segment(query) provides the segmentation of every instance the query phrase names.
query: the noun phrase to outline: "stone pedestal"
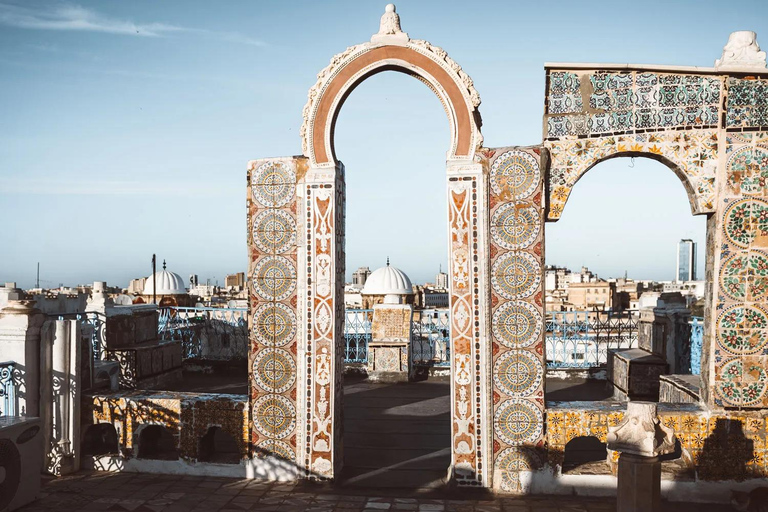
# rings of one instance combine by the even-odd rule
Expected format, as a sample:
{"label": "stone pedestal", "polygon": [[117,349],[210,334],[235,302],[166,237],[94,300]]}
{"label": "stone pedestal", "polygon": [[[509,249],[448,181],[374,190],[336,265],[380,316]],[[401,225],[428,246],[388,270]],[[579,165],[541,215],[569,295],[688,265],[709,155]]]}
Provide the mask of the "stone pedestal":
{"label": "stone pedestal", "polygon": [[623,452],[619,458],[618,467],[617,512],[652,512],[660,510],[660,493],[661,463],[658,457],[645,457]]}
{"label": "stone pedestal", "polygon": [[661,466],[658,456],[674,451],[674,431],[660,423],[657,417],[657,404],[649,402],[629,402],[623,421],[615,427],[609,427],[607,438],[607,450],[620,452],[618,467],[617,512],[655,512],[660,510],[660,492]]}
{"label": "stone pedestal", "polygon": [[373,380],[400,381],[408,380],[410,372],[410,359],[411,325],[413,312],[412,305],[384,303],[386,304],[375,305],[371,330],[372,338],[369,344],[367,368],[368,377]]}

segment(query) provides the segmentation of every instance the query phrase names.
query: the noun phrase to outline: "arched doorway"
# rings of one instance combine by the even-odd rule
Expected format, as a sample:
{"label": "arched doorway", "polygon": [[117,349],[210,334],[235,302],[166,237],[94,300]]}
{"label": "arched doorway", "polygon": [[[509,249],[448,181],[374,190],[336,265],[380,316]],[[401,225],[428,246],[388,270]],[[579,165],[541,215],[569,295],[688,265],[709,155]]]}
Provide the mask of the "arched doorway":
{"label": "arched doorway", "polygon": [[485,333],[488,292],[484,249],[487,221],[487,193],[482,164],[474,159],[483,139],[480,134],[479,97],[470,78],[443,50],[424,41],[410,39],[400,28],[398,15],[391,9],[382,16],[381,30],[369,42],[354,46],[333,57],[310,90],[301,132],[304,156],[253,161],[249,165],[249,273],[251,277],[251,439],[256,451],[270,453],[294,463],[298,475],[311,478],[333,478],[342,468],[341,416],[343,355],[344,213],[344,166],[335,157],[333,145],[334,122],[345,99],[359,83],[376,73],[393,69],[416,77],[433,91],[445,107],[452,135],[447,155],[447,179],[450,241],[449,268],[451,324],[452,461],[450,475],[459,485],[488,485],[488,414],[488,367],[489,345]]}

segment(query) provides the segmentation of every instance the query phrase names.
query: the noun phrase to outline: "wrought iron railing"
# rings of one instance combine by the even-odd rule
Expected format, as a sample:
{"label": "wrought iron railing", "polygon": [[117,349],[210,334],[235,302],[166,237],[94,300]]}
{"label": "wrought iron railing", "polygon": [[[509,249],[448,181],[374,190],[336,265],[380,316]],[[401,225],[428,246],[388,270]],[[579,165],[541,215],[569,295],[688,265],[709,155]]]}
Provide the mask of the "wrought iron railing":
{"label": "wrought iron railing", "polygon": [[704,325],[702,317],[692,317],[689,323],[691,330],[690,346],[691,360],[691,373],[695,375],[699,375],[701,370],[701,362]]}
{"label": "wrought iron railing", "polygon": [[450,366],[450,318],[448,309],[414,311],[412,324],[412,334],[411,347],[413,363],[418,366],[429,366],[446,367]]}
{"label": "wrought iron railing", "polygon": [[637,348],[638,331],[637,312],[627,311],[620,313],[606,313],[581,311],[571,312],[551,312],[547,314],[546,327],[546,345],[547,367],[555,369],[562,368],[591,368],[604,366],[607,362],[609,349]]}
{"label": "wrought iron railing", "polygon": [[71,319],[75,319],[92,328],[91,335],[91,343],[93,359],[100,360],[105,358],[106,350],[106,317],[103,313],[92,311],[90,312],[83,312],[54,315],[58,320]]}
{"label": "wrought iron railing", "polygon": [[16,416],[16,407],[17,395],[15,381],[15,362],[0,362],[0,416]]}
{"label": "wrought iron railing", "polygon": [[180,341],[182,345],[182,357],[186,359],[202,357],[203,353],[203,341],[202,336],[205,331],[233,331],[224,334],[232,334],[243,337],[247,341],[248,333],[248,308],[179,307],[164,307],[159,309],[158,334],[159,338],[166,341]]}
{"label": "wrought iron railing", "polygon": [[367,363],[368,357],[368,344],[371,338],[371,329],[373,309],[347,309],[345,312],[345,324],[344,328],[345,342],[345,348],[344,359],[345,363]]}

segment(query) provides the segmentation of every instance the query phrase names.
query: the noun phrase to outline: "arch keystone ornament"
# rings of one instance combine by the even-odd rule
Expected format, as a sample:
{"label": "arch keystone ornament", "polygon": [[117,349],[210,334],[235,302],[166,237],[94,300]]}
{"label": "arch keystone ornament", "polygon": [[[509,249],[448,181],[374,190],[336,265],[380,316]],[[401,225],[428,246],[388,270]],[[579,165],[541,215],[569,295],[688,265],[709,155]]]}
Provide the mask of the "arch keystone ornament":
{"label": "arch keystone ornament", "polygon": [[411,39],[400,27],[400,19],[393,4],[388,4],[381,19],[379,32],[372,36],[371,41],[353,46],[334,56],[327,67],[317,74],[317,83],[309,90],[307,102],[303,110],[303,121],[301,132],[303,154],[307,156],[312,167],[333,167],[337,161],[333,145],[334,128],[338,114],[347,96],[364,80],[370,76],[386,70],[394,70],[413,76],[423,82],[437,95],[444,107],[449,119],[451,139],[447,160],[472,161],[483,140],[480,132],[481,120],[479,112],[480,98],[471,79],[456,62],[452,60],[444,50],[426,41]]}

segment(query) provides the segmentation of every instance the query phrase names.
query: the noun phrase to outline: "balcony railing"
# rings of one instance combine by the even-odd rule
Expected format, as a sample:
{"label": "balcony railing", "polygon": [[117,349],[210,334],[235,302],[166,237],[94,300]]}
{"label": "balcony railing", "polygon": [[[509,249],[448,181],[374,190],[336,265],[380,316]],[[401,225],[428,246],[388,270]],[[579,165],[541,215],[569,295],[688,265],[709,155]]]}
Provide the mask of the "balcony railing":
{"label": "balcony railing", "polygon": [[701,370],[701,359],[702,351],[704,326],[702,317],[692,317],[689,323],[691,330],[690,346],[691,356],[691,373],[695,375],[699,375]]}
{"label": "balcony railing", "polygon": [[0,362],[0,417],[5,416],[17,416],[16,409],[17,395],[15,379],[16,367],[15,362]]}
{"label": "balcony railing", "polygon": [[555,369],[576,368],[594,368],[606,365],[609,349],[637,348],[638,332],[637,317],[630,310],[620,314],[579,311],[573,312],[551,312],[547,314],[546,327],[546,345],[547,367]]}
{"label": "balcony railing", "polygon": [[450,367],[450,318],[448,309],[436,309],[432,310],[415,311],[412,324],[412,338],[411,347],[413,364],[419,366]]}
{"label": "balcony railing", "polygon": [[344,328],[345,340],[345,350],[344,359],[345,363],[367,363],[368,357],[368,344],[371,339],[371,329],[373,309],[347,309],[345,312],[345,324]]}
{"label": "balcony railing", "polygon": [[159,338],[166,341],[180,341],[182,345],[182,357],[186,359],[202,357],[203,353],[203,332],[212,331],[218,334],[233,334],[247,340],[248,332],[247,308],[178,307],[164,307],[159,309],[158,334]]}
{"label": "balcony railing", "polygon": [[98,360],[103,359],[106,352],[106,317],[103,313],[93,312],[68,313],[66,314],[54,315],[58,320],[71,319],[75,319],[92,328],[91,333],[91,343],[93,359]]}

